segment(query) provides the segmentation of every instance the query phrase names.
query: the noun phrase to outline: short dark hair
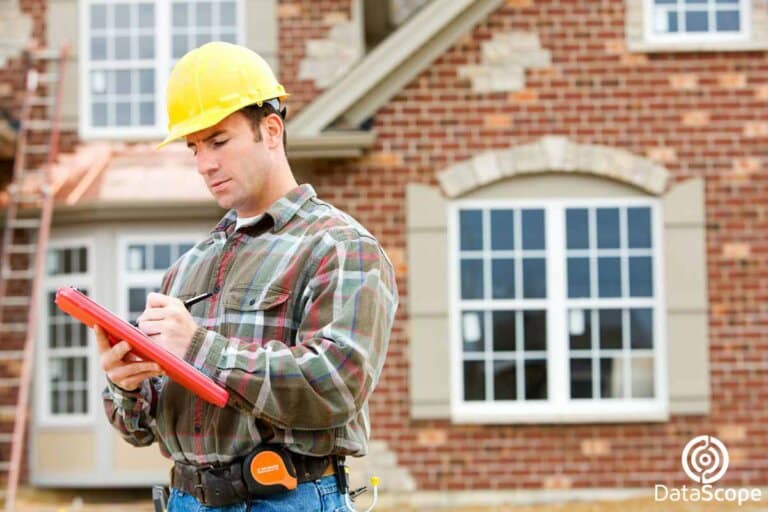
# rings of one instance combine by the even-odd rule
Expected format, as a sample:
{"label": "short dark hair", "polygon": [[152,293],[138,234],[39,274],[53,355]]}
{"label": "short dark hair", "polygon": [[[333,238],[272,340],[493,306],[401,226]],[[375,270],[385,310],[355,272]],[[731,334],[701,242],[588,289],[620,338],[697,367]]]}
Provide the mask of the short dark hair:
{"label": "short dark hair", "polygon": [[257,141],[261,140],[259,129],[260,124],[262,120],[272,114],[279,115],[283,121],[283,139],[284,149],[287,155],[287,133],[285,127],[285,108],[279,110],[274,106],[272,102],[265,102],[260,106],[257,104],[252,104],[242,108],[239,112],[242,112],[250,122]]}

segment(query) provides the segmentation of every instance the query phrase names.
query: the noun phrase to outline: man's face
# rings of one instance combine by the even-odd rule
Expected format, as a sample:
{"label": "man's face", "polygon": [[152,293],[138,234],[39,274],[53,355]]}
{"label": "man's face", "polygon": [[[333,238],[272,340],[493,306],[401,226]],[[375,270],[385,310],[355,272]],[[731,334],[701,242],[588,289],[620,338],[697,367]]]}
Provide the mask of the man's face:
{"label": "man's face", "polygon": [[259,135],[255,135],[250,122],[243,114],[236,112],[209,128],[186,136],[187,145],[195,155],[198,170],[211,193],[221,207],[227,209],[235,209],[240,217],[254,216],[260,213],[259,208],[263,207],[260,200],[270,168],[271,161]]}

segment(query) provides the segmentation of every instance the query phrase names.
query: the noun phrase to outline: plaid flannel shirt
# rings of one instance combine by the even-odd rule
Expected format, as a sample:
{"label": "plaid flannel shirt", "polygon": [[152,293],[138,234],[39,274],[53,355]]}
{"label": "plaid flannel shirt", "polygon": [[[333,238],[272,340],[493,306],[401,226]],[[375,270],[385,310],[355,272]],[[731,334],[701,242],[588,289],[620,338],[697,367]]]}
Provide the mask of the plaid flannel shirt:
{"label": "plaid flannel shirt", "polygon": [[235,231],[236,212],[229,211],[206,238],[173,264],[163,280],[162,292],[183,299],[212,290],[214,296],[191,307],[191,313],[198,326],[185,359],[228,389],[232,398],[225,409],[210,405],[166,377],[147,379],[137,391],[127,392],[110,383],[103,394],[108,419],[129,443],[142,447],[159,440],[162,452],[173,460],[196,464],[224,464],[247,453],[260,443],[280,443],[299,453],[315,455],[365,455],[370,432],[367,401],[381,374],[398,299],[392,264],[375,238],[351,217],[317,198],[312,186],[302,185],[289,192],[251,223]]}

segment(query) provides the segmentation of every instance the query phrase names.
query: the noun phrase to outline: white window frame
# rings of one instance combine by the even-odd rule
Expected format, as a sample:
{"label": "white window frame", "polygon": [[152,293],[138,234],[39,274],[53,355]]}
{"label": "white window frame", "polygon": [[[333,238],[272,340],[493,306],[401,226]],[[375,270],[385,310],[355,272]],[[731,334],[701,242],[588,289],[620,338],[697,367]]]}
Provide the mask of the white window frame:
{"label": "white window frame", "polygon": [[122,233],[118,236],[117,251],[118,251],[117,266],[118,285],[117,290],[117,310],[123,318],[128,318],[129,310],[128,290],[132,286],[151,287],[160,286],[167,269],[163,270],[142,271],[133,273],[127,270],[127,251],[129,246],[136,244],[145,245],[190,242],[195,246],[205,235],[194,231],[175,232],[171,234],[154,233],[150,234],[137,232]]}
{"label": "white window frame", "polygon": [[[78,0],[80,34],[79,41],[79,51],[81,68],[79,90],[80,103],[79,132],[83,140],[109,139],[152,140],[166,136],[167,116],[165,105],[165,92],[170,72],[175,62],[171,55],[171,39],[174,32],[171,23],[171,10],[172,0],[148,0],[155,5],[154,21],[155,25],[154,91],[155,111],[155,126],[98,127],[90,125],[91,107],[90,77],[93,66],[90,56],[90,7],[92,3],[108,4],[148,2],[146,0]],[[243,45],[246,40],[246,17],[245,0],[234,0],[236,4],[237,43]],[[133,66],[142,61],[131,60],[121,61],[107,60],[99,62],[98,67],[119,68]]]}
{"label": "white window frame", "polygon": [[[643,0],[644,33],[646,42],[650,44],[685,44],[714,43],[749,42],[751,38],[751,31],[752,21],[750,0],[739,0],[737,6],[740,12],[740,31],[727,33],[711,30],[707,32],[685,32],[658,34],[654,31],[654,24],[655,4],[654,0]],[[679,5],[685,0],[678,0]],[[710,4],[705,4],[708,11]],[[682,19],[677,23],[685,23]]]}
{"label": "white window frame", "polygon": [[[555,423],[665,421],[669,418],[669,396],[667,376],[666,311],[663,267],[664,249],[662,241],[663,226],[661,204],[658,199],[646,198],[576,198],[540,200],[457,200],[448,205],[448,220],[451,353],[451,419],[457,423]],[[565,208],[628,207],[634,206],[650,207],[651,214],[653,262],[654,310],[654,398],[588,399],[569,399],[569,340],[567,334],[567,303],[572,307],[576,301],[567,297]],[[462,331],[459,282],[460,261],[459,234],[459,210],[471,208],[486,209],[521,209],[532,208],[545,210],[547,297],[543,299],[514,299],[502,301],[489,299],[477,300],[478,308],[486,310],[491,303],[517,309],[524,303],[526,307],[541,306],[547,309],[547,400],[527,401],[463,401]],[[618,298],[614,307],[628,308],[635,301],[648,303],[649,299]],[[609,299],[600,299],[600,308],[612,308]],[[584,307],[597,307],[594,299],[584,299]],[[626,256],[626,249],[622,249],[622,255]]]}
{"label": "white window frame", "polygon": [[89,426],[94,424],[97,409],[101,398],[95,383],[100,382],[97,366],[98,361],[93,332],[89,329],[86,347],[72,348],[65,350],[73,355],[85,357],[87,361],[86,386],[88,393],[87,407],[88,414],[51,414],[50,390],[51,392],[50,379],[48,325],[49,320],[47,299],[49,294],[61,287],[73,286],[87,288],[90,297],[94,295],[95,277],[95,244],[92,238],[71,238],[49,241],[47,250],[67,249],[85,247],[87,253],[88,269],[87,273],[67,274],[49,276],[46,271],[41,300],[38,304],[38,337],[40,350],[37,351],[37,375],[42,377],[36,389],[36,419],[39,426],[51,427]]}

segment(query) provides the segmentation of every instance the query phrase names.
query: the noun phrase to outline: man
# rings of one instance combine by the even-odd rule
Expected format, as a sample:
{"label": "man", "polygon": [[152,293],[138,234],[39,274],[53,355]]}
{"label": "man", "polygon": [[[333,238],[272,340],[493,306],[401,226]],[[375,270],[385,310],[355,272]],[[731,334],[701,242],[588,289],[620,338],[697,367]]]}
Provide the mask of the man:
{"label": "man", "polygon": [[[149,293],[146,309],[138,320],[138,327],[158,343],[212,377],[230,391],[230,403],[223,409],[210,405],[163,376],[156,363],[137,361],[124,340],[111,348],[103,332],[97,329],[101,363],[110,383],[103,395],[108,418],[130,444],[148,445],[158,440],[163,453],[174,460],[169,511],[204,510],[238,511],[345,510],[339,458],[365,455],[370,431],[367,403],[381,373],[398,299],[392,266],[376,239],[351,217],[317,198],[312,186],[296,184],[286,156],[283,101],[287,95],[264,60],[248,49],[225,43],[210,43],[188,53],[174,66],[168,86],[169,141],[183,137],[196,157],[198,171],[219,205],[230,210],[207,237],[172,265],[163,280],[162,293]],[[266,447],[296,469],[298,486],[270,494],[248,488],[245,458]],[[207,292],[214,295],[187,310],[181,300]]]}

